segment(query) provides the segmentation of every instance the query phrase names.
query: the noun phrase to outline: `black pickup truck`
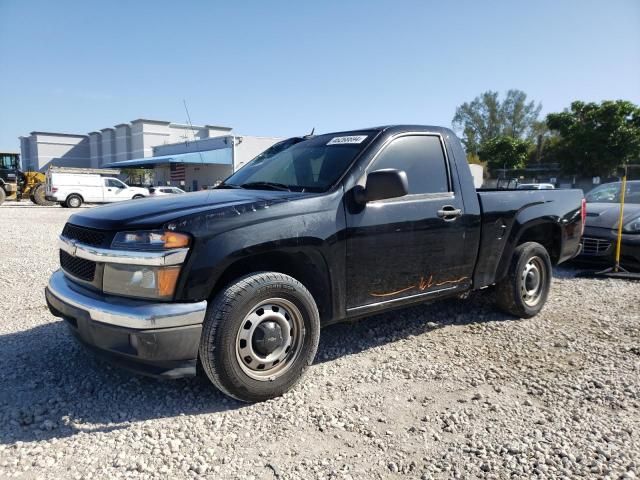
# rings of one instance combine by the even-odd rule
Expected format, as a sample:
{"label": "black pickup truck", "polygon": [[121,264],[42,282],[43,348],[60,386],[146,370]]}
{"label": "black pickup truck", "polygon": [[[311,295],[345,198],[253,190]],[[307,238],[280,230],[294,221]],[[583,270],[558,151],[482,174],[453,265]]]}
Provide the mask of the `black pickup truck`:
{"label": "black pickup truck", "polygon": [[202,371],[223,392],[242,401],[258,401],[280,395],[292,387],[315,358],[321,326],[403,306],[455,296],[488,287],[499,308],[522,319],[538,314],[548,296],[553,266],[578,254],[585,213],[581,190],[476,191],[459,139],[447,128],[420,126],[390,126],[290,139],[273,146],[225,180],[216,190],[126,202],[78,212],[70,218],[59,239],[61,269],[53,274],[45,293],[51,313],[66,320],[72,332],[85,344],[120,365],[150,375],[181,378]]}

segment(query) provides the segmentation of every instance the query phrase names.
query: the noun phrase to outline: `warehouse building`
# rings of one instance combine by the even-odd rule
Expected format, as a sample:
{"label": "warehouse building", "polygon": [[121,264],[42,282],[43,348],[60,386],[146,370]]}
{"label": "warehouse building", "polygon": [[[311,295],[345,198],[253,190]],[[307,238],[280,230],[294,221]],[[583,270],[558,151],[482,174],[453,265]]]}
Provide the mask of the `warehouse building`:
{"label": "warehouse building", "polygon": [[129,169],[148,169],[153,171],[151,182],[155,185],[166,185],[177,186],[188,191],[195,191],[216,185],[247,162],[280,140],[282,138],[247,136],[225,135],[188,142],[184,142],[155,146],[152,150],[152,156],[135,159],[112,162],[102,165],[107,168],[115,168],[125,171]]}
{"label": "warehouse building", "polygon": [[138,119],[85,134],[75,134],[35,131],[28,136],[20,137],[22,165],[23,170],[45,171],[49,166],[88,167],[95,168],[110,167],[122,169],[148,169],[154,171],[150,181],[157,185],[176,185],[192,191],[212,185],[225,178],[235,170],[281,139],[273,137],[240,136],[232,134],[232,128],[212,125],[196,126],[157,120]]}

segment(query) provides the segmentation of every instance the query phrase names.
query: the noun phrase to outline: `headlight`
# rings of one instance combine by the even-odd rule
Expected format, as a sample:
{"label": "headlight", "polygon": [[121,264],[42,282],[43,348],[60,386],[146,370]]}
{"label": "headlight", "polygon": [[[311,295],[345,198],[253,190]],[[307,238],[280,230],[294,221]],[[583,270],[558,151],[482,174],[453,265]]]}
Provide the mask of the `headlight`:
{"label": "headlight", "polygon": [[181,267],[180,266],[160,267],[114,264],[105,264],[103,278],[103,290],[106,293],[132,297],[153,298],[167,300],[172,298],[175,290]]}
{"label": "headlight", "polygon": [[623,227],[623,231],[626,233],[640,233],[640,217],[638,217],[625,224]]}
{"label": "headlight", "polygon": [[[162,266],[134,265],[115,263],[105,263],[103,277],[103,289],[104,293],[133,297],[169,300],[173,298],[177,282],[181,269],[181,265]],[[112,242],[111,247],[116,250],[141,251],[160,251],[189,247],[192,238],[187,234],[165,230],[118,232]]]}
{"label": "headlight", "polygon": [[176,248],[188,247],[190,243],[190,237],[186,234],[170,231],[157,230],[153,231],[144,231],[122,232],[117,233],[111,245],[113,249],[138,250],[160,250]]}

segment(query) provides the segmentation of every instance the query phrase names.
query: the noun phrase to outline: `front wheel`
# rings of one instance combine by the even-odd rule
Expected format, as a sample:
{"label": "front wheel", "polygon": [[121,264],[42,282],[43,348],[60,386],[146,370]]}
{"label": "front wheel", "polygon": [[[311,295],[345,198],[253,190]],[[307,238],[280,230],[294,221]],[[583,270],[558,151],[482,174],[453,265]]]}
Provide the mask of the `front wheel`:
{"label": "front wheel", "polygon": [[144,195],[140,194],[137,194],[133,196],[132,199],[139,199],[144,198]]}
{"label": "front wheel", "polygon": [[526,242],[515,248],[507,275],[501,281],[496,284],[495,298],[497,307],[505,312],[521,318],[530,318],[536,315],[542,308],[546,302],[550,288],[552,273],[552,267],[548,252],[541,244],[534,242]]}
{"label": "front wheel", "polygon": [[203,328],[199,351],[202,366],[211,382],[224,393],[239,400],[247,402],[258,402],[282,395],[294,386],[315,357],[318,345],[320,325],[318,309],[312,296],[302,284],[290,276],[274,272],[261,272],[246,276],[222,290],[215,298],[208,309]]}
{"label": "front wheel", "polygon": [[82,204],[82,199],[79,195],[73,194],[72,194],[67,197],[66,202],[66,206],[69,208],[79,208]]}

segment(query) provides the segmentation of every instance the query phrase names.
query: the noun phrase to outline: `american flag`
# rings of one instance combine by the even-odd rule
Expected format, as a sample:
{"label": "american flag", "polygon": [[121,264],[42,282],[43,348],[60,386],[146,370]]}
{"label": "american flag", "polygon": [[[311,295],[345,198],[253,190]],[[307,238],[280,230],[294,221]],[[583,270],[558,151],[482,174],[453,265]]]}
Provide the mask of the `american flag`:
{"label": "american flag", "polygon": [[181,181],[185,181],[186,177],[186,168],[185,164],[181,163],[170,163],[170,180],[178,182]]}

